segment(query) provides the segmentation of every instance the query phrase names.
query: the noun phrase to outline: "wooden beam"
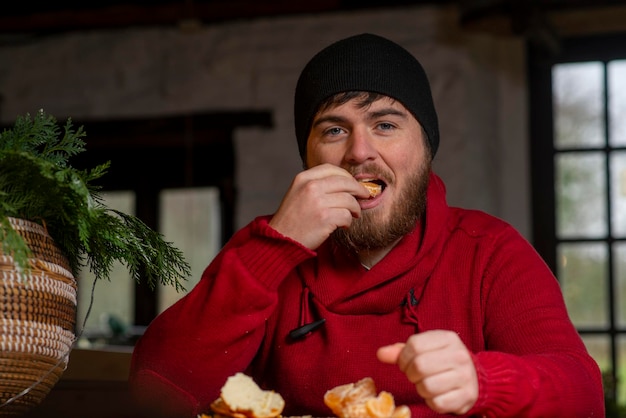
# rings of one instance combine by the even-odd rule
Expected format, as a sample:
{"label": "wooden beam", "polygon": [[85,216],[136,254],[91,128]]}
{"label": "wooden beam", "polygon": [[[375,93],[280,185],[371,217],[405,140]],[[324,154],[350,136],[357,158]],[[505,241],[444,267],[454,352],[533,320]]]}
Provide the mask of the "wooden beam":
{"label": "wooden beam", "polygon": [[320,0],[303,2],[282,0],[268,2],[248,0],[225,1],[184,2],[168,2],[153,4],[137,4],[129,3],[87,8],[59,8],[55,10],[39,12],[35,10],[28,14],[11,13],[0,13],[0,33],[33,32],[39,33],[110,28],[118,28],[132,26],[152,26],[177,25],[190,19],[194,19],[204,23],[211,23],[242,19],[293,14],[315,13],[332,11],[340,9],[340,0]]}

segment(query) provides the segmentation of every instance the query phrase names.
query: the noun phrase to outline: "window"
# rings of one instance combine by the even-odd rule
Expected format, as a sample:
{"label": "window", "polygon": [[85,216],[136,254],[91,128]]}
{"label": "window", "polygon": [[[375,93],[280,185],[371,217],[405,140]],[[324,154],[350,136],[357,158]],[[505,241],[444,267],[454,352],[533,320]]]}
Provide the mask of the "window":
{"label": "window", "polygon": [[[182,251],[191,268],[191,274],[183,284],[188,292],[199,280],[205,268],[217,253],[221,245],[221,231],[219,190],[215,187],[167,189],[160,192],[159,205],[160,209],[159,232],[163,234],[165,240],[171,243]],[[82,271],[79,275],[80,284],[78,290],[78,329],[84,331],[80,343],[82,347],[123,344],[133,344],[133,337],[142,334],[144,326],[135,326],[134,311],[134,282],[125,266],[118,262],[114,266],[110,275],[110,281],[105,283],[95,282],[95,276],[88,271]],[[130,191],[113,191],[103,193],[103,199],[107,206],[134,215],[135,201],[135,194]],[[161,313],[183,296],[187,292],[177,292],[174,287],[160,285],[156,293],[157,301],[157,313]]]}
{"label": "window", "polygon": [[[220,248],[234,232],[234,223],[236,192],[234,185],[235,160],[232,131],[237,126],[271,126],[269,112],[244,112],[231,114],[212,114],[165,117],[151,119],[92,122],[74,122],[76,126],[85,126],[87,152],[77,156],[74,163],[77,168],[90,168],[108,161],[112,163],[108,171],[98,182],[107,205],[136,216],[182,251],[192,270],[192,275],[184,285],[188,291],[198,282],[202,272]],[[82,343],[86,346],[87,340],[111,343],[132,344],[133,339],[123,334],[119,339],[110,333],[115,327],[136,336],[161,312],[182,296],[172,287],[158,286],[152,290],[144,280],[138,284],[131,279],[126,268],[120,264],[114,267],[110,281],[102,281],[95,284],[93,305],[91,299],[94,280],[87,270],[79,273],[78,332],[82,330],[86,318]]]}
{"label": "window", "polygon": [[548,57],[540,48],[531,45],[529,49],[529,66],[531,142],[533,169],[533,242],[558,277],[570,315],[588,348],[610,383],[605,389],[606,396],[626,405],[626,38],[615,36],[565,40],[560,54]]}
{"label": "window", "polygon": [[[187,291],[197,284],[204,270],[221,248],[221,224],[219,206],[219,190],[214,187],[206,187],[202,188],[194,188],[168,189],[161,192],[160,199],[161,215],[159,223],[159,229],[166,239],[171,242],[182,251],[191,267],[191,276],[183,283]],[[161,286],[158,292],[157,311],[161,313],[183,296],[184,292],[177,292],[172,286]]]}
{"label": "window", "polygon": [[[108,319],[116,320],[121,324],[128,326],[133,323],[133,297],[135,284],[127,270],[121,263],[116,262],[113,267],[108,281],[102,283],[95,281],[95,276],[87,269],[83,269],[78,275],[77,331],[82,333],[80,343],[84,348],[89,341],[97,343],[99,339],[109,337],[109,328]],[[133,192],[127,191],[103,193],[103,199],[108,207],[133,215],[135,214],[135,196]]]}

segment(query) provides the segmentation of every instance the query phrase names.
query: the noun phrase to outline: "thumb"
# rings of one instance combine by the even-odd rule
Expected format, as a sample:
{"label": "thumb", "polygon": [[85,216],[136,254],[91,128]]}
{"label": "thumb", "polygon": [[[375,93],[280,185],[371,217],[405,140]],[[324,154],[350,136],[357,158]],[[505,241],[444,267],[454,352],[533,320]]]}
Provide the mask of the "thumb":
{"label": "thumb", "polygon": [[376,353],[378,360],[384,363],[393,364],[397,363],[397,361],[401,352],[405,346],[405,343],[395,343],[395,344],[384,346],[379,348]]}

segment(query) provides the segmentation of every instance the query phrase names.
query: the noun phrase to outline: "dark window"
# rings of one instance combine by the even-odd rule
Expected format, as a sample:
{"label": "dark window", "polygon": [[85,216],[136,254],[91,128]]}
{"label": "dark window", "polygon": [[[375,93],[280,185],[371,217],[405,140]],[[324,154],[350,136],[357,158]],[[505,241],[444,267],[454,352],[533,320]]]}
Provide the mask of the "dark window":
{"label": "dark window", "polygon": [[[88,121],[74,121],[74,125],[85,127],[87,152],[78,155],[73,163],[80,168],[90,168],[107,161],[111,162],[110,170],[97,183],[104,193],[119,191],[128,192],[133,196],[134,214],[155,230],[159,230],[162,197],[165,190],[214,188],[218,190],[221,244],[225,243],[234,232],[234,217],[236,202],[236,189],[234,181],[236,159],[231,132],[237,127],[255,125],[266,127],[271,126],[270,114],[266,112],[249,112],[245,113],[207,114],[127,120]],[[159,289],[150,289],[145,282],[134,286],[134,306],[131,320],[135,326],[146,326],[159,312]],[[110,283],[97,284],[96,297],[100,288],[112,285]],[[91,283],[86,282],[81,285],[91,287]]]}
{"label": "dark window", "polygon": [[533,243],[559,278],[570,315],[589,349],[607,377],[606,395],[624,404],[626,400],[626,38],[622,36],[598,37],[563,40],[559,53],[550,55],[538,47],[529,46],[530,125],[532,157]]}

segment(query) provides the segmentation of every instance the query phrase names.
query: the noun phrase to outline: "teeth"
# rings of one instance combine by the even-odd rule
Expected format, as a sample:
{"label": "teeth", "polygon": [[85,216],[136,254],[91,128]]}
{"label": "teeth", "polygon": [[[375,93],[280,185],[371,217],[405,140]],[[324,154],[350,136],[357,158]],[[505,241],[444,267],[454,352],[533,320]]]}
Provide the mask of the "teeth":
{"label": "teeth", "polygon": [[362,184],[368,189],[371,198],[378,196],[382,191],[382,186],[371,181],[362,181],[361,184]]}

